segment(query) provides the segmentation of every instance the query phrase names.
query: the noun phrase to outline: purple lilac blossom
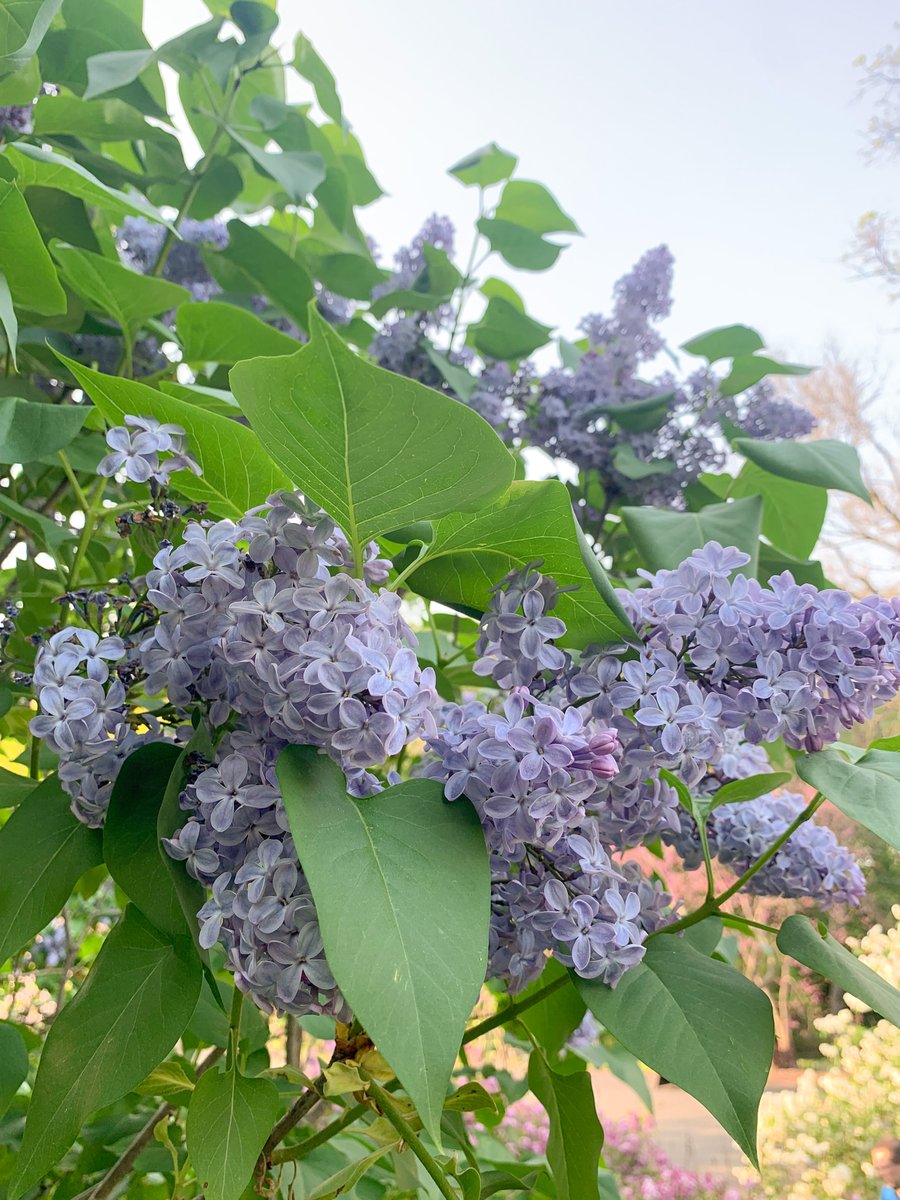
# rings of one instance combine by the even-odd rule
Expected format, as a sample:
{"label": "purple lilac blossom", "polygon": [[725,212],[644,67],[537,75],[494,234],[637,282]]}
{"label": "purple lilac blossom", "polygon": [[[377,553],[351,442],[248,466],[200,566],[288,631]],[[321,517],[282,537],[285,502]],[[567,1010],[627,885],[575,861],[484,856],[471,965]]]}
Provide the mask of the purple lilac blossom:
{"label": "purple lilac blossom", "polygon": [[[229,242],[227,227],[218,218],[202,221],[185,218],[178,225],[179,238],[171,244],[162,272],[162,277],[189,289],[195,301],[207,301],[222,290],[209,273],[201,253],[204,245],[216,250],[223,250]],[[153,272],[166,238],[166,229],[161,225],[140,217],[127,217],[123,223],[118,240],[119,252],[124,262],[142,274]]]}
{"label": "purple lilac blossom", "polygon": [[[110,428],[105,439],[112,450],[97,465],[98,475],[110,477],[122,469],[128,479],[138,484],[152,481],[155,485],[166,486],[172,473],[181,470],[189,470],[199,476],[201,467],[185,452],[185,431],[181,426],[161,423],[153,418],[125,415],[125,425]],[[169,456],[161,460],[161,453]]]}
{"label": "purple lilac blossom", "polygon": [[[724,397],[718,394],[716,375],[703,368],[680,380],[668,372],[648,380],[641,371],[665,346],[655,325],[670,313],[673,259],[665,245],[649,251],[615,286],[613,313],[588,316],[580,325],[590,346],[575,368],[550,370],[541,382],[536,395],[522,405],[514,430],[523,440],[573,464],[586,474],[595,473],[612,499],[627,498],[661,506],[683,506],[683,489],[705,471],[719,470],[726,462],[727,444],[721,422],[725,421],[757,439],[791,438],[810,431],[815,423],[810,415],[776,394],[768,380],[738,397]],[[656,397],[668,397],[658,427],[642,431],[628,430],[615,424],[615,408]],[[619,470],[623,446],[650,469],[637,480]]]}
{"label": "purple lilac blossom", "polygon": [[33,128],[33,115],[34,107],[31,103],[26,105],[0,106],[0,136],[10,132],[17,135],[27,135],[31,133]]}
{"label": "purple lilac blossom", "polygon": [[145,731],[139,733],[132,727],[125,686],[119,676],[119,666],[125,678],[138,653],[135,646],[116,636],[102,637],[92,630],[68,627],[52,635],[38,650],[33,679],[40,714],[31,720],[29,730],[59,756],[58,774],[63,788],[72,799],[72,810],[79,820],[93,828],[103,824],[114,781],[125,758],[139,746],[163,736],[152,715],[141,713],[140,722]]}

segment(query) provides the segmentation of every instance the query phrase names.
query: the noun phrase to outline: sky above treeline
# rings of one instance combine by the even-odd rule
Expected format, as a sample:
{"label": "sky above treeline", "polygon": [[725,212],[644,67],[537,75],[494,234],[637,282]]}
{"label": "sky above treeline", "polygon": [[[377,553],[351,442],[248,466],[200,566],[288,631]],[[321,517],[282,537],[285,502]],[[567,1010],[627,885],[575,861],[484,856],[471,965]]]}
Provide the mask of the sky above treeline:
{"label": "sky above treeline", "polygon": [[[676,258],[673,313],[664,330],[672,346],[712,326],[741,321],[759,328],[772,348],[795,361],[820,362],[827,340],[896,379],[892,361],[900,356],[900,305],[892,307],[879,283],[857,280],[845,258],[858,219],[867,210],[900,210],[900,163],[872,166],[861,155],[870,104],[858,98],[860,54],[872,54],[895,37],[896,6],[881,0],[852,5],[843,0],[776,0],[618,1],[461,0],[438,7],[411,0],[304,3],[280,0],[280,37],[287,49],[300,26],[336,74],[346,113],[387,196],[364,212],[362,222],[389,259],[433,211],[449,215],[457,225],[460,257],[468,254],[476,196],[444,173],[453,162],[485,142],[496,141],[520,156],[520,176],[545,182],[583,231],[549,273],[531,274],[491,266],[522,290],[532,315],[571,337],[582,315],[608,307],[612,285],[647,248],[666,242]],[[209,17],[201,0],[154,0],[147,4],[147,32],[154,44]],[[294,99],[306,98],[298,80]]]}

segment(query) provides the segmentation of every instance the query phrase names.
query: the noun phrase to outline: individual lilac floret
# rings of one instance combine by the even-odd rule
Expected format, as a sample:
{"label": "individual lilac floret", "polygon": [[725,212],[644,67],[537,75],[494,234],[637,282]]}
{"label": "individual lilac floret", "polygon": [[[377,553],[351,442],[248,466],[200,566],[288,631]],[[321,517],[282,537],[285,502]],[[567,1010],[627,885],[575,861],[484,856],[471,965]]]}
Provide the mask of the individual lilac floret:
{"label": "individual lilac floret", "polygon": [[[113,427],[107,432],[106,440],[112,451],[99,462],[97,469],[98,475],[110,477],[122,469],[128,479],[137,483],[153,482],[157,486],[166,486],[173,472],[187,469],[198,475],[201,473],[199,465],[185,453],[185,431],[181,426],[161,423],[152,418],[127,415],[124,426]],[[160,454],[168,454],[165,459],[160,459]]]}

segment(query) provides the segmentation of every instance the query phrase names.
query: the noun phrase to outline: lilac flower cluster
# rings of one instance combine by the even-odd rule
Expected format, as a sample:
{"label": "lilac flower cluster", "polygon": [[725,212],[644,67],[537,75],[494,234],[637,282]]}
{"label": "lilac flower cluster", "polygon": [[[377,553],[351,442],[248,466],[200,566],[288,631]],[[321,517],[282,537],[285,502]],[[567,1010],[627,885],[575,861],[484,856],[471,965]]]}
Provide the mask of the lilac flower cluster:
{"label": "lilac flower cluster", "polygon": [[354,795],[370,794],[384,786],[371,769],[381,768],[409,742],[433,730],[434,671],[418,667],[414,635],[400,615],[400,597],[377,586],[386,579],[387,565],[370,546],[363,580],[349,576],[350,548],[332,522],[290,495],[277,495],[239,522],[189,523],[180,546],[161,549],[147,578],[149,599],[160,618],[140,647],[148,692],[165,691],[172,705],[186,713],[199,702],[213,726],[229,725],[212,762],[191,781],[180,798],[188,820],[167,847],[213,893],[200,912],[203,945],[222,941],[239,985],[267,1010],[347,1014],[325,960],[313,903],[290,834],[275,775],[277,756],[287,743],[319,745],[341,765]]}
{"label": "lilac flower cluster", "polygon": [[[218,218],[202,221],[183,218],[178,227],[179,238],[171,244],[162,273],[163,278],[187,288],[195,301],[207,301],[222,290],[209,273],[202,255],[204,246],[220,251],[228,245],[229,237],[227,227]],[[140,217],[127,217],[119,231],[118,246],[123,261],[141,274],[153,272],[166,239],[166,229],[161,225]]]}
{"label": "lilac flower cluster", "polygon": [[452,258],[454,252],[455,234],[454,226],[448,217],[432,214],[425,222],[419,232],[408,246],[403,247],[395,254],[395,267],[391,277],[375,287],[372,293],[373,300],[398,290],[410,288],[427,265],[424,248],[426,244],[442,251]]}
{"label": "lilac flower cluster", "polygon": [[[664,245],[650,251],[615,285],[613,314],[588,316],[581,325],[590,346],[575,367],[552,370],[541,381],[537,394],[525,408],[515,429],[520,438],[572,463],[585,474],[596,473],[611,500],[627,498],[662,506],[683,504],[683,489],[703,472],[724,466],[727,445],[722,422],[759,439],[790,437],[809,432],[814,423],[810,415],[778,396],[767,381],[738,397],[719,396],[715,374],[707,370],[696,371],[681,381],[669,372],[647,381],[639,372],[665,346],[655,324],[671,310],[672,256]],[[654,397],[660,397],[662,415],[654,428],[630,429],[616,421],[616,412]],[[644,466],[635,470],[633,459]]]}
{"label": "lilac flower cluster", "polygon": [[[438,733],[427,741],[433,757],[425,766],[426,775],[443,780],[450,801],[465,794],[480,814],[492,860],[493,878],[489,975],[508,979],[516,991],[539,975],[548,950],[583,976],[613,983],[642,957],[645,936],[662,923],[668,897],[642,876],[635,864],[612,864],[608,798],[628,754],[617,728],[605,718],[594,719],[556,689],[543,697],[545,673],[559,675],[571,667],[568,657],[554,644],[567,627],[550,614],[560,592],[554,583],[530,567],[510,575],[496,590],[477,645],[476,671],[509,691],[499,713],[478,702],[445,705],[438,715]],[[626,767],[626,789],[643,793],[644,781],[634,778],[634,762]]]}
{"label": "lilac flower cluster", "polygon": [[27,135],[31,133],[33,128],[33,117],[34,107],[31,103],[26,105],[0,106],[0,137],[10,133],[17,135]]}
{"label": "lilac flower cluster", "polygon": [[[122,469],[128,479],[137,483],[151,482],[158,486],[166,486],[173,472],[190,469],[194,474],[200,475],[200,467],[184,450],[185,431],[181,426],[161,423],[153,418],[125,415],[125,425],[110,428],[105,439],[112,450],[97,465],[98,475],[110,477]],[[169,455],[164,459],[160,459],[161,454]]]}
{"label": "lilac flower cluster", "polygon": [[[853,854],[838,843],[834,831],[809,819],[795,831],[776,855],[750,879],[744,889],[751,894],[789,898],[811,898],[828,908],[834,903],[858,904],[865,892],[865,879]],[[740,876],[773,843],[781,836],[804,809],[806,802],[802,796],[788,792],[761,796],[746,802],[727,804],[713,810],[706,822],[707,839],[711,856]],[[675,848],[689,871],[702,865],[702,850],[696,823],[682,808],[679,812],[680,827],[677,832],[663,831],[663,840]]]}
{"label": "lilac flower cluster", "polygon": [[59,756],[58,774],[64,790],[71,796],[73,813],[84,823],[95,828],[103,824],[114,781],[125,758],[137,747],[161,735],[153,716],[144,713],[135,721],[129,709],[126,686],[134,667],[135,649],[118,636],[102,637],[92,630],[67,627],[52,635],[38,650],[33,678],[40,713],[30,721],[30,731]]}

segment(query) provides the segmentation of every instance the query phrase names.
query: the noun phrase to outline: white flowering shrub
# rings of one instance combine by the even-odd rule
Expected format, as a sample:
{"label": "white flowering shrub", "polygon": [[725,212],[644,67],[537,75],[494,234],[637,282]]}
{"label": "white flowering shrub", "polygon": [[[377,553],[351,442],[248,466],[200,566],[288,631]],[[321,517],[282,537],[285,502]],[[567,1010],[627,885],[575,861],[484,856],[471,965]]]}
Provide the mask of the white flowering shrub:
{"label": "white flowering shrub", "polygon": [[[894,1133],[900,1101],[900,1031],[888,1021],[860,1020],[861,1016],[872,1012],[866,1004],[847,994],[847,1008],[815,1021],[824,1038],[820,1049],[828,1064],[825,1070],[808,1070],[801,1075],[796,1090],[765,1094],[760,1111],[760,1157],[765,1195],[775,1200],[820,1200],[824,1197],[858,1200],[875,1193],[877,1185],[871,1175],[868,1156],[877,1138]],[[900,904],[892,910],[898,924],[888,930],[878,926],[853,944],[863,962],[895,987],[900,981]]]}

